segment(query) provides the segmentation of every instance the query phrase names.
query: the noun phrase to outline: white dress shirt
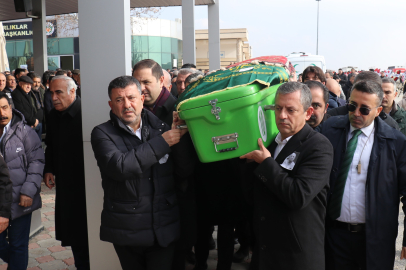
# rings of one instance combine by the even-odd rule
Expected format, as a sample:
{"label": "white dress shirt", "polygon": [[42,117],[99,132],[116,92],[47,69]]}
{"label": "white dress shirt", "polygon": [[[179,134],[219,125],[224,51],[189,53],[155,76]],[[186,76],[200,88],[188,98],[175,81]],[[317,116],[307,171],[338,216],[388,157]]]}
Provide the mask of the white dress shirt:
{"label": "white dress shirt", "polygon": [[142,137],[141,133],[142,135],[141,131],[142,127],[142,118],[140,121],[140,126],[134,133],[134,131],[131,127],[127,125],[127,128],[135,135],[141,140],[142,140],[141,135]]}
{"label": "white dress shirt", "polygon": [[278,133],[275,139],[275,142],[278,144],[276,148],[275,147],[274,159],[276,159],[279,154],[290,139],[291,139],[293,135],[282,140],[281,135],[282,134]]}
{"label": "white dress shirt", "polygon": [[[354,154],[347,178],[343,197],[340,217],[336,220],[343,222],[350,223],[365,223],[365,188],[369,163],[370,157],[374,142],[374,135],[375,131],[374,126],[374,120],[370,125],[361,129],[362,133],[358,137],[357,147]],[[348,136],[347,143],[353,136],[353,131],[356,129],[351,126]],[[361,162],[361,173],[358,174],[357,166],[360,160]]]}

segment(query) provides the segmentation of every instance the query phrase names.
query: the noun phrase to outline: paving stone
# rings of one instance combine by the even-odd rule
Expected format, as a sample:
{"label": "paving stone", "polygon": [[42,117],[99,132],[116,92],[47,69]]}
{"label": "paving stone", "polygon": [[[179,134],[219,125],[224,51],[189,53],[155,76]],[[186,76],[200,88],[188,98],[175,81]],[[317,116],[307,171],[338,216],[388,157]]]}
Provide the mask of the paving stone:
{"label": "paving stone", "polygon": [[53,246],[57,246],[61,245],[61,242],[56,240],[57,239],[51,238],[49,239],[43,240],[36,242],[42,247],[43,247],[47,248]]}
{"label": "paving stone", "polygon": [[44,217],[43,218],[42,216],[41,221],[44,222],[48,221],[48,219]]}
{"label": "paving stone", "polygon": [[41,201],[46,204],[50,203],[54,203],[56,202],[52,199],[46,199]]}
{"label": "paving stone", "polygon": [[[35,249],[40,248],[40,247],[37,243],[33,242],[34,243],[30,243],[28,247],[30,249],[28,250]],[[33,241],[35,241],[34,239]]]}
{"label": "paving stone", "polygon": [[28,268],[32,268],[37,266],[40,264],[35,260],[37,259],[32,258],[28,258]]}
{"label": "paving stone", "polygon": [[46,222],[42,222],[42,224],[45,228],[49,228],[50,227],[55,226],[55,222],[53,221],[44,221]]}
{"label": "paving stone", "polygon": [[49,262],[55,260],[54,257],[53,257],[49,255],[45,256],[36,258],[36,259],[41,265],[42,263]]}
{"label": "paving stone", "polygon": [[44,215],[46,216],[55,215],[55,211],[51,211],[49,212],[45,212]]}
{"label": "paving stone", "polygon": [[62,261],[65,263],[69,266],[74,264],[74,259],[72,256],[71,258],[65,259]]}
{"label": "paving stone", "polygon": [[54,221],[55,220],[55,216],[53,215],[49,216],[47,216],[47,219],[51,221]]}
{"label": "paving stone", "polygon": [[67,266],[63,261],[59,260],[55,260],[53,261],[41,264],[40,266],[42,270],[57,270],[66,269],[67,267]]}
{"label": "paving stone", "polygon": [[37,267],[31,267],[27,268],[27,270],[41,270],[41,268]]}
{"label": "paving stone", "polygon": [[48,227],[47,230],[50,231],[55,231],[55,226],[51,227]]}
{"label": "paving stone", "polygon": [[55,231],[51,231],[47,233],[49,234],[52,238],[55,238]]}
{"label": "paving stone", "polygon": [[51,253],[48,249],[44,247],[45,248],[40,248],[29,250],[29,257],[34,258],[42,257],[48,255],[52,254]]}
{"label": "paving stone", "polygon": [[48,250],[50,250],[52,253],[57,252],[63,251],[67,249],[66,248],[61,246],[55,246],[53,247],[49,247]]}
{"label": "paving stone", "polygon": [[51,254],[54,258],[58,260],[62,260],[67,259],[72,257],[73,255],[71,250],[63,250],[65,251],[56,252]]}
{"label": "paving stone", "polygon": [[40,234],[35,237],[38,241],[47,239],[52,238],[49,234],[45,233],[41,234]]}

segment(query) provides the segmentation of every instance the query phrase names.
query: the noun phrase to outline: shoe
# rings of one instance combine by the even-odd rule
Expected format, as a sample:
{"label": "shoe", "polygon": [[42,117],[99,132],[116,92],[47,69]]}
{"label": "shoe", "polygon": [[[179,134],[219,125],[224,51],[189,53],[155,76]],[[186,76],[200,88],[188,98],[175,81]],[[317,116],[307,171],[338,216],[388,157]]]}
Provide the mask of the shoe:
{"label": "shoe", "polygon": [[208,267],[207,263],[203,265],[201,265],[197,264],[193,269],[194,270],[206,270]]}
{"label": "shoe", "polygon": [[238,251],[233,255],[233,262],[235,263],[239,263],[243,262],[244,258],[246,258],[248,256],[249,252],[249,248],[244,247],[240,247]]}
{"label": "shoe", "polygon": [[191,249],[186,256],[186,261],[190,264],[194,265],[196,263],[196,259],[195,254]]}
{"label": "shoe", "polygon": [[209,250],[215,250],[216,248],[216,244],[212,236],[211,237],[209,241]]}

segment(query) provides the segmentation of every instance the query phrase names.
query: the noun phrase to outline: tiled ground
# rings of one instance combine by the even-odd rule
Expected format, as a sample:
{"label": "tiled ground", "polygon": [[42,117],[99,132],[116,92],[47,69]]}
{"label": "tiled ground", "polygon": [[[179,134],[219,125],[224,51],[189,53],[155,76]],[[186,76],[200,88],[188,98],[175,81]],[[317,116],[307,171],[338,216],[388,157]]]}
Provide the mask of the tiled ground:
{"label": "tiled ground", "polygon": [[[54,213],[55,201],[55,189],[50,190],[42,183],[42,190],[41,194],[43,203],[43,208],[41,209],[42,223],[46,228],[30,240],[29,249],[29,259],[28,270],[52,270],[75,269],[73,257],[72,253],[69,247],[65,248],[61,246],[59,241],[55,240]],[[397,250],[394,269],[405,269],[406,260],[399,260],[403,235],[403,223],[404,215],[400,208],[399,223],[399,233],[396,245]],[[217,262],[217,249],[210,252],[208,263],[208,270],[215,270]],[[251,254],[242,264],[232,264],[232,270],[248,270]],[[0,270],[4,270],[7,269],[7,265],[0,260]],[[194,266],[190,265],[187,265],[186,270],[192,270]],[[218,238],[216,232],[214,232],[214,239]],[[238,249],[238,244],[234,247]]]}
{"label": "tiled ground", "polygon": [[[70,247],[62,247],[59,240],[58,242],[55,238],[54,210],[55,204],[55,189],[49,190],[43,183],[41,194],[43,204],[43,208],[41,210],[42,223],[44,226],[44,230],[31,239],[29,243],[29,257],[28,270],[50,270],[71,269],[75,269],[73,257]],[[7,265],[0,260],[0,270],[4,270],[7,269]]]}

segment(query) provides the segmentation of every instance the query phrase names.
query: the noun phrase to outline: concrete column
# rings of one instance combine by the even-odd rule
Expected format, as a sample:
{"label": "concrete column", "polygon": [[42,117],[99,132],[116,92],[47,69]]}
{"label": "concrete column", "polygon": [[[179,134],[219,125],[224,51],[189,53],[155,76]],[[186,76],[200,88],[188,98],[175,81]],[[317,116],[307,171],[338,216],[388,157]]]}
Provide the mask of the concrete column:
{"label": "concrete column", "polygon": [[209,70],[215,70],[220,69],[221,65],[220,48],[220,33],[219,2],[220,0],[216,0],[214,4],[208,5],[208,27],[209,49]]}
{"label": "concrete column", "polygon": [[36,19],[32,19],[33,37],[34,66],[35,72],[41,76],[48,68],[47,51],[47,39],[45,30],[46,28],[46,9],[45,0],[33,0],[32,3],[33,11],[32,9],[32,14],[41,18]]}
{"label": "concrete column", "polygon": [[95,160],[90,141],[90,135],[93,128],[97,125],[109,120],[108,91],[108,85],[110,81],[119,76],[126,75],[131,75],[131,34],[130,11],[130,0],[113,1],[109,0],[78,0],[80,39],[79,43],[80,55],[82,101],[83,140],[84,148],[87,211],[90,257],[90,263],[91,269],[121,269],[118,258],[112,244],[100,241],[99,237],[103,196],[100,172]]}
{"label": "concrete column", "polygon": [[242,46],[242,41],[241,39],[237,39],[236,48],[236,61],[237,63],[243,61],[242,58],[243,60],[242,54],[243,48],[242,50],[243,44]]}
{"label": "concrete column", "polygon": [[[195,0],[182,0],[182,22],[183,56],[183,64],[190,63],[196,64],[196,53],[195,30],[195,23],[194,16]],[[177,65],[181,66],[181,62]]]}

